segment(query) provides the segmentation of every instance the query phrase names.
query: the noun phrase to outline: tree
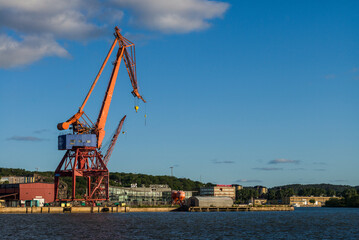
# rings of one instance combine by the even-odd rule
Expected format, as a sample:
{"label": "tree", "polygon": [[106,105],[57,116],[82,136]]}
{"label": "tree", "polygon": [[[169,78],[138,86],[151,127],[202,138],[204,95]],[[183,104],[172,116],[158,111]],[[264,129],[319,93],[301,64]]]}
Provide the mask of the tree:
{"label": "tree", "polygon": [[326,193],[327,196],[335,196],[336,195],[336,191],[332,189],[328,189]]}
{"label": "tree", "polygon": [[355,188],[349,188],[351,189],[347,189],[343,191],[342,195],[345,199],[349,199],[350,198],[358,195],[358,194]]}
{"label": "tree", "polygon": [[272,189],[271,188],[268,192],[268,198],[269,200],[273,200],[276,199],[276,190]]}
{"label": "tree", "polygon": [[357,195],[355,196],[353,196],[347,199],[346,200],[346,206],[349,207],[359,207],[359,196]]}
{"label": "tree", "polygon": [[325,206],[328,207],[344,207],[345,205],[344,199],[332,198],[329,199],[329,200],[325,202]]}
{"label": "tree", "polygon": [[258,194],[259,195],[257,190],[252,188],[242,188],[244,189],[238,190],[236,196],[237,194],[237,200],[242,203],[248,202],[251,198],[258,198]]}

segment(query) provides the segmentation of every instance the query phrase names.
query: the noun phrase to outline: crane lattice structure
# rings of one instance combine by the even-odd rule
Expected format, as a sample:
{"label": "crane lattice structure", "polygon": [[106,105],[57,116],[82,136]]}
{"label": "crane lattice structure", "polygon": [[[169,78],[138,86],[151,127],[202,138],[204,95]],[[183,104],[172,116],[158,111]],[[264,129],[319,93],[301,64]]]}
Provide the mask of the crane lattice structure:
{"label": "crane lattice structure", "polygon": [[[67,150],[55,171],[55,201],[63,200],[66,201],[85,201],[89,202],[100,201],[104,201],[109,199],[109,172],[107,165],[126,116],[122,118],[112,139],[109,147],[105,156],[102,155],[101,150],[103,140],[105,136],[105,126],[121,61],[124,61],[131,83],[133,90],[132,92],[133,96],[146,102],[138,91],[136,68],[135,47],[133,43],[121,35],[119,28],[115,26],[115,39],[94,81],[77,113],[66,121],[57,125],[58,130],[72,129],[72,133],[58,136],[58,150]],[[83,110],[102,72],[116,45],[119,47],[117,53],[115,62],[102,105],[96,122],[93,123]],[[72,196],[68,199],[59,199],[59,186],[61,177],[72,177]],[[85,195],[80,197],[76,195],[76,177],[84,177],[87,181],[87,190]],[[139,107],[135,106],[136,112]]]}

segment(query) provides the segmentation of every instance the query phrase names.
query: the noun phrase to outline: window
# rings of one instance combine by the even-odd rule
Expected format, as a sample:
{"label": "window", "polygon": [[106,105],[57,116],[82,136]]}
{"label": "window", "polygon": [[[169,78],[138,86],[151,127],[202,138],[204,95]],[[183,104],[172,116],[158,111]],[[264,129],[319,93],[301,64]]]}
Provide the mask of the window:
{"label": "window", "polygon": [[82,140],[78,140],[79,143],[82,143]]}
{"label": "window", "polygon": [[75,140],[70,140],[70,144],[72,145],[75,144]]}
{"label": "window", "polygon": [[86,140],[86,143],[91,143],[91,140]]}

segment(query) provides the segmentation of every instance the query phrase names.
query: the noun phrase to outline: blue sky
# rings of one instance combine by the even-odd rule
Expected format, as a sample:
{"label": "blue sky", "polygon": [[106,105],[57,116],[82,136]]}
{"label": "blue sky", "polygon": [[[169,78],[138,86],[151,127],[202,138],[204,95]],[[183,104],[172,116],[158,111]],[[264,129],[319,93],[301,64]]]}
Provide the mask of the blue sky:
{"label": "blue sky", "polygon": [[[54,171],[65,152],[57,150],[57,137],[60,133],[56,128],[57,123],[66,120],[76,112],[87,92],[113,40],[112,30],[117,24],[126,36],[136,44],[138,78],[141,92],[149,103],[140,105],[139,113],[135,113],[130,84],[126,70],[122,63],[106,127],[108,139],[122,116],[127,114],[124,130],[126,134],[120,136],[109,164],[110,171],[143,173],[168,176],[172,165],[175,176],[222,184],[262,185],[269,186],[297,183],[325,183],[359,185],[359,147],[359,115],[358,111],[359,99],[359,1],[252,1],[162,0],[64,1],[55,5],[43,0],[19,1],[0,1],[0,71],[1,149],[0,166]],[[85,109],[86,114],[96,120],[111,69],[109,64]],[[147,117],[145,127],[144,113]]]}

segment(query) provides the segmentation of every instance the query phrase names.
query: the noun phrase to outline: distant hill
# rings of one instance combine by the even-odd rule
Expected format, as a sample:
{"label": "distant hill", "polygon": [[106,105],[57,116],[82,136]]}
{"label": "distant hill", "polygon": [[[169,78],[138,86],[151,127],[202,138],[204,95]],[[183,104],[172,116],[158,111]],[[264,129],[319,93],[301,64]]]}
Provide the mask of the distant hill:
{"label": "distant hill", "polygon": [[279,199],[284,196],[290,196],[294,195],[299,196],[341,196],[347,191],[352,189],[356,189],[356,191],[359,191],[359,186],[340,185],[328,184],[323,183],[321,184],[294,184],[274,187],[269,189],[268,199]]}
{"label": "distant hill", "polygon": [[33,172],[25,170],[26,169],[22,169],[6,168],[0,168],[0,177],[3,176],[33,176]]}
{"label": "distant hill", "polygon": [[[212,185],[210,182],[206,184],[198,181],[194,181],[190,179],[186,178],[180,178],[168,176],[157,176],[141,174],[110,172],[110,186],[121,186],[128,187],[135,182],[139,186],[145,185],[147,187],[151,184],[167,184],[171,189],[175,190],[198,191],[201,186],[205,186]],[[0,176],[32,176],[36,174],[41,181],[46,182],[53,182],[54,172],[50,171],[43,172],[33,171],[29,171],[24,169],[4,168],[0,168]],[[86,183],[84,179],[78,178],[77,186],[80,188],[85,188]],[[72,184],[70,180],[65,178],[64,180],[68,185]]]}
{"label": "distant hill", "polygon": [[295,192],[300,190],[307,189],[321,189],[326,191],[331,190],[333,190],[337,192],[342,192],[347,189],[354,188],[355,188],[358,190],[359,190],[359,186],[342,185],[338,185],[322,183],[323,184],[291,184],[289,185],[277,186],[270,189],[277,189],[275,190],[282,189],[286,189],[290,188],[294,190]]}
{"label": "distant hill", "polygon": [[[204,183],[186,178],[180,178],[168,176],[156,176],[144,174],[141,174],[110,172],[110,185],[115,186],[122,186],[127,187],[136,182],[138,186],[154,184],[167,184],[171,189],[178,190],[198,191],[201,186],[209,186],[214,184],[208,183]],[[325,195],[329,196],[338,195],[340,196],[343,191],[354,188],[359,192],[359,186],[340,185],[328,184],[323,183],[321,184],[295,184],[279,186],[269,188],[269,192],[277,193],[271,197],[276,198],[281,196],[288,195],[306,196],[311,195],[317,196],[321,195]],[[32,176],[36,173],[43,182],[52,182],[54,173],[53,171],[40,172],[34,171],[29,171],[24,169],[6,168],[0,168],[0,176]],[[78,179],[80,186],[85,185],[85,181],[80,178]],[[65,179],[65,182],[72,183]]]}

